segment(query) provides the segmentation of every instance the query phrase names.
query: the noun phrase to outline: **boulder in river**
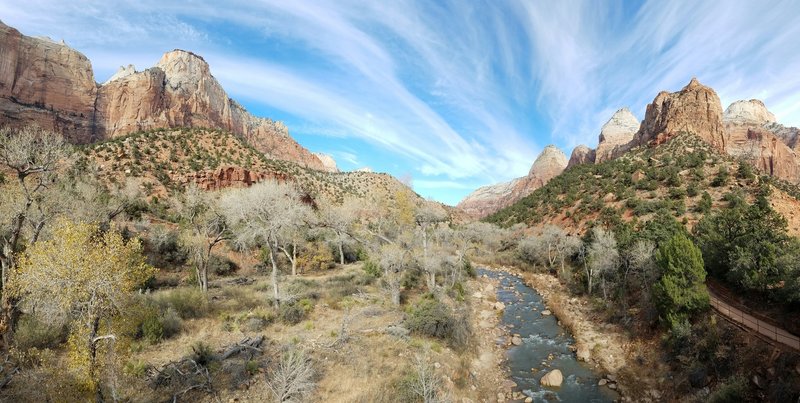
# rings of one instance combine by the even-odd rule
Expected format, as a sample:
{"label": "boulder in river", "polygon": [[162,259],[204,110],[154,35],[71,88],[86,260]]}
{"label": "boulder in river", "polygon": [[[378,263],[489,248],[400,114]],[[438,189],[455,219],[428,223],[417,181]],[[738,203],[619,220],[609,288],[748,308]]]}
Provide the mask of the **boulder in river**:
{"label": "boulder in river", "polygon": [[551,311],[546,309],[541,312],[542,315],[547,316],[551,315],[552,313]]}
{"label": "boulder in river", "polygon": [[522,345],[523,342],[520,336],[516,335],[514,335],[511,340],[511,343],[516,346],[518,346]]}
{"label": "boulder in river", "polygon": [[553,387],[560,387],[563,381],[563,376],[561,370],[555,369],[546,374],[541,378],[540,383],[542,386]]}

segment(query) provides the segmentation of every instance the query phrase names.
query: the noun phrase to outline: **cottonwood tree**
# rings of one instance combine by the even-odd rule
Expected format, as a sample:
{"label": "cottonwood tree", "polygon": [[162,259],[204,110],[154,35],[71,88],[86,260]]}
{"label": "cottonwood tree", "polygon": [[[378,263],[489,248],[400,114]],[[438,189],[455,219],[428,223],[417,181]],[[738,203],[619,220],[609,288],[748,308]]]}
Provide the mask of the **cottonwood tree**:
{"label": "cottonwood tree", "polygon": [[616,269],[619,263],[619,254],[616,241],[613,233],[604,229],[596,226],[592,231],[592,240],[586,251],[586,258],[587,262],[584,266],[586,271],[588,293],[591,295],[593,288],[593,280],[598,277],[602,280],[604,299],[606,296],[605,278],[608,273]]}
{"label": "cottonwood tree", "polygon": [[2,271],[0,275],[0,285],[2,317],[0,321],[0,330],[4,335],[6,346],[10,345],[11,339],[19,314],[14,297],[5,291],[8,285],[10,275],[14,268],[16,255],[22,248],[25,238],[28,245],[34,244],[38,239],[45,225],[53,216],[47,207],[53,199],[48,193],[53,187],[59,165],[66,155],[68,148],[62,136],[56,133],[33,127],[27,127],[20,130],[0,129],[0,166],[11,171],[14,177],[13,182],[4,187],[0,200],[0,264]]}
{"label": "cottonwood tree", "polygon": [[76,358],[73,363],[81,372],[87,385],[97,393],[97,401],[103,401],[99,382],[97,351],[99,342],[116,340],[111,320],[119,314],[127,298],[155,273],[155,269],[147,265],[142,254],[142,247],[138,239],[127,241],[116,231],[101,232],[100,228],[95,224],[75,223],[62,220],[56,223],[52,239],[34,244],[20,257],[18,266],[12,279],[11,293],[17,298],[22,298],[26,305],[39,314],[52,319],[67,317],[74,321],[70,338],[70,347]]}
{"label": "cottonwood tree", "polygon": [[230,233],[225,217],[217,199],[212,195],[201,190],[194,183],[187,190],[179,207],[180,214],[185,223],[185,227],[181,237],[183,245],[189,253],[195,265],[196,275],[200,289],[204,292],[208,292],[208,268],[213,249],[222,242],[230,238]]}
{"label": "cottonwood tree", "polygon": [[431,255],[429,241],[432,229],[438,224],[446,220],[447,214],[441,206],[432,201],[428,201],[420,206],[415,213],[415,220],[421,240],[423,268],[427,275],[427,282],[428,288],[431,292],[435,291],[436,285],[436,275],[440,267],[437,263],[439,259]]}
{"label": "cottonwood tree", "polygon": [[221,199],[221,206],[234,235],[234,239],[239,246],[246,247],[262,246],[271,264],[271,281],[273,289],[273,295],[276,303],[280,303],[277,258],[283,244],[290,241],[292,233],[298,225],[305,225],[304,218],[310,215],[310,207],[302,202],[300,195],[294,186],[274,181],[265,181],[245,189],[232,190],[223,195]]}
{"label": "cottonwood tree", "polygon": [[564,230],[558,227],[549,224],[543,231],[541,238],[542,246],[546,251],[548,264],[552,269],[556,262],[560,262],[560,268],[559,272],[563,277],[565,270],[565,260],[577,252],[580,247],[581,240],[577,237],[568,235]]}
{"label": "cottonwood tree", "polygon": [[400,306],[400,301],[403,275],[409,264],[408,250],[397,244],[396,243],[382,245],[379,250],[379,254],[380,258],[379,262],[384,271],[382,278],[387,289],[390,295],[390,299],[395,306]]}
{"label": "cottonwood tree", "polygon": [[342,204],[324,204],[320,206],[319,212],[320,220],[319,225],[330,230],[334,235],[334,240],[338,248],[339,256],[341,265],[345,264],[344,253],[344,245],[348,240],[353,239],[353,227],[358,217],[358,213],[360,208],[359,201],[348,197]]}

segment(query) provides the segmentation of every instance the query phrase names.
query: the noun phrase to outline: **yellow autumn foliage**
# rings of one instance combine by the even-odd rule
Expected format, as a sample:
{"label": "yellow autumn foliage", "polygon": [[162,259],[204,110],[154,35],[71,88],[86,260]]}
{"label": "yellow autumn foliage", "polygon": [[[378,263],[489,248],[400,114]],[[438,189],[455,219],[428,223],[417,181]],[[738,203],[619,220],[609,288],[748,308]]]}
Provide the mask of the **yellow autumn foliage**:
{"label": "yellow autumn foliage", "polygon": [[52,239],[34,244],[21,256],[12,280],[11,290],[29,306],[36,309],[38,314],[57,316],[68,316],[74,320],[69,341],[70,367],[75,373],[83,375],[89,390],[96,386],[97,377],[94,358],[90,354],[90,346],[97,343],[98,330],[112,335],[111,319],[119,315],[128,297],[155,273],[156,269],[146,264],[142,251],[142,246],[138,238],[127,241],[115,230],[101,231],[97,225],[58,220],[54,228]]}

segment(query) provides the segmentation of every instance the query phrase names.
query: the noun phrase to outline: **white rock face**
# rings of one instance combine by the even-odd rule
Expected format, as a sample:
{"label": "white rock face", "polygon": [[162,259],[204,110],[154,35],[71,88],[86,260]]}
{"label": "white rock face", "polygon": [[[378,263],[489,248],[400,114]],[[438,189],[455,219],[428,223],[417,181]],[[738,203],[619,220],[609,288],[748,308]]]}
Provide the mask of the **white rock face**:
{"label": "white rock face", "polygon": [[134,65],[130,64],[127,66],[121,66],[114,75],[111,76],[104,84],[104,85],[116,80],[129,76],[136,73]]}
{"label": "white rock face", "polygon": [[608,121],[602,126],[596,153],[596,162],[598,163],[612,158],[614,148],[629,143],[634,137],[640,126],[640,122],[632,113],[628,108],[623,108],[616,111]]}
{"label": "white rock face", "polygon": [[762,101],[755,99],[749,100],[742,100],[732,103],[725,111],[723,115],[723,123],[731,123],[741,125],[755,125],[759,126],[776,122],[775,115],[768,111],[766,107]]}
{"label": "white rock face", "polygon": [[547,180],[559,174],[567,167],[569,160],[567,156],[559,149],[553,145],[548,145],[537,158],[534,162],[529,172],[529,176],[533,176],[535,175],[547,177]]}
{"label": "white rock face", "polygon": [[333,157],[327,154],[323,153],[313,153],[322,163],[326,171],[331,172],[339,172],[337,165]]}
{"label": "white rock face", "polygon": [[363,167],[355,170],[354,172],[359,172],[372,173],[374,172],[372,168],[368,167]]}

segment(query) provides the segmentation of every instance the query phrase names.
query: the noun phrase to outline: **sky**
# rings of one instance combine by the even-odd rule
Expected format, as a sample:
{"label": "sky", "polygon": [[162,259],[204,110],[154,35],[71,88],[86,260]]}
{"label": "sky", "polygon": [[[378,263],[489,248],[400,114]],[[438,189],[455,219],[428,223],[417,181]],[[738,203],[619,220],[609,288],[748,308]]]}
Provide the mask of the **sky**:
{"label": "sky", "polygon": [[378,1],[322,0],[173,1],[169,0],[85,1],[0,0],[0,20],[26,34],[62,40],[91,59],[96,81],[103,83],[122,65],[134,64],[139,71],[155,65],[164,52],[178,48],[193,51],[209,62],[212,73],[230,95],[255,115],[284,121],[299,144],[313,151],[331,154],[343,171],[367,167],[411,180],[418,194],[454,205],[475,188],[524,176],[543,147],[553,143],[568,155],[578,143],[595,147],[601,126],[621,107],[629,107],[639,119],[659,90],[678,91],[694,77],[718,91],[724,107],[738,99],[761,98],[782,124],[800,127],[800,3],[796,1],[667,1],[395,0]]}

